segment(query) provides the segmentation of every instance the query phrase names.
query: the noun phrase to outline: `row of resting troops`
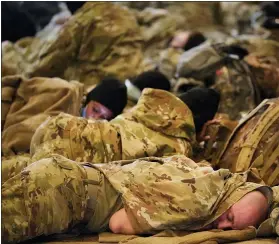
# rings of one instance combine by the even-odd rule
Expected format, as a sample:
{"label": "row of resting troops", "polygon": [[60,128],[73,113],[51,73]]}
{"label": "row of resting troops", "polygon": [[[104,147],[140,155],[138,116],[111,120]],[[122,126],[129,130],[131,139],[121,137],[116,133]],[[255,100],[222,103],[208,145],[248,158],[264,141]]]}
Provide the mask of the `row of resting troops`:
{"label": "row of resting troops", "polygon": [[[2,242],[20,242],[38,237],[64,233],[97,233],[109,231],[131,236],[122,243],[212,243],[240,241],[264,237],[276,238],[279,234],[279,48],[278,17],[272,15],[278,5],[263,8],[259,3],[181,2],[87,2],[73,14],[60,22],[54,17],[47,26],[32,37],[24,37],[14,42],[2,41],[2,95],[1,99],[2,151]],[[274,26],[269,22],[275,19]]]}

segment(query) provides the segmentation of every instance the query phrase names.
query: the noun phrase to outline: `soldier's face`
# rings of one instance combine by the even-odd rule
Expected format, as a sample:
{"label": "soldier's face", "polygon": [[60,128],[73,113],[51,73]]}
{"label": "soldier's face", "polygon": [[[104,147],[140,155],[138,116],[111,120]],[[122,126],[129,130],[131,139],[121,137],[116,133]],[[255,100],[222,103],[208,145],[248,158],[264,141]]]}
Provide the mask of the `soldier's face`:
{"label": "soldier's face", "polygon": [[90,118],[95,119],[97,120],[102,119],[110,120],[113,116],[113,115],[112,111],[108,109],[108,108],[101,104],[95,101],[90,101],[87,105],[85,110],[86,114],[86,118]]}
{"label": "soldier's face", "polygon": [[183,48],[188,40],[189,38],[189,33],[187,32],[180,32],[176,34],[172,40],[170,44],[171,47],[179,48]]}
{"label": "soldier's face", "polygon": [[268,209],[268,201],[262,193],[258,191],[254,191],[247,194],[241,199],[216,220],[212,223],[210,227],[216,229],[232,229],[239,230],[247,228],[248,226],[252,226],[256,227],[265,219]]}

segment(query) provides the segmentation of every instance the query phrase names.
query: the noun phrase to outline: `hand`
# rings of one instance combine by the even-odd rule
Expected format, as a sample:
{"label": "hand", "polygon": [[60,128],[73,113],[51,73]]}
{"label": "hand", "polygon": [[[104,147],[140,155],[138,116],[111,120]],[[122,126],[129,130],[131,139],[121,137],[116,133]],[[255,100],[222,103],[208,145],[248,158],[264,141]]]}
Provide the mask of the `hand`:
{"label": "hand", "polygon": [[209,126],[213,124],[221,124],[221,120],[219,119],[212,119],[214,120],[210,120],[206,122],[203,126],[202,130],[197,137],[197,140],[201,142],[202,141],[208,141],[210,140],[210,136],[208,135],[206,135],[206,134],[208,127]]}

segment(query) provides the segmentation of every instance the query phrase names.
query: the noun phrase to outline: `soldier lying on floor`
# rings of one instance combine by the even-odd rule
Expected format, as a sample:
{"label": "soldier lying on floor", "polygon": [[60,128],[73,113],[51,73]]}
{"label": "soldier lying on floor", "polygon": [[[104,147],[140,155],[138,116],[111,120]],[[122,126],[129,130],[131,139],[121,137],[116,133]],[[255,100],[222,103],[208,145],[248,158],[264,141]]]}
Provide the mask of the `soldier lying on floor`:
{"label": "soldier lying on floor", "polygon": [[190,159],[182,155],[176,155],[165,158],[150,157],[134,160],[118,161],[107,164],[78,163],[58,155],[52,155],[27,166],[19,173],[5,182],[2,187],[2,239],[7,242],[19,242],[43,235],[76,231],[83,233],[102,232],[110,229],[113,233],[134,234],[151,234],[164,230],[192,230],[199,231],[217,228],[222,229],[243,229],[249,226],[254,226],[260,234],[264,230],[265,235],[279,234],[278,208],[279,196],[279,186],[271,188],[262,184],[249,182],[252,178],[256,179],[250,171],[242,173],[232,173],[227,169],[221,169],[214,171],[211,167],[198,165]]}
{"label": "soldier lying on floor", "polygon": [[36,131],[32,138],[30,151],[32,158],[29,155],[25,156],[21,155],[2,158],[2,180],[8,179],[21,171],[22,168],[33,162],[46,157],[54,153],[64,156],[72,160],[80,162],[105,163],[117,160],[126,159],[134,159],[149,156],[169,156],[177,154],[182,154],[191,157],[192,153],[192,148],[196,142],[196,135],[201,129],[202,124],[213,118],[218,107],[219,95],[214,90],[205,88],[196,88],[181,95],[180,99],[165,90],[145,89],[137,105],[129,112],[118,116],[109,122],[105,120],[91,120],[62,113],[45,121]]}
{"label": "soldier lying on floor", "polygon": [[[188,156],[192,155],[192,147],[196,141],[196,132],[200,131],[203,124],[214,117],[214,115],[218,108],[219,94],[212,89],[200,88],[191,90],[181,95],[180,99],[167,91],[148,88],[144,90],[138,104],[129,112],[118,116],[109,122],[105,121],[95,121],[68,115],[63,113],[42,124],[35,133],[32,139],[31,146],[31,152],[34,161],[55,153],[62,155],[70,159],[81,162],[85,161],[97,163],[104,163],[117,160],[126,159],[132,159],[149,156],[168,156],[176,154],[182,154]],[[207,110],[203,109],[207,104]]]}
{"label": "soldier lying on floor", "polygon": [[104,79],[87,95],[85,104],[83,104],[83,100],[85,93],[83,84],[76,81],[68,81],[58,78],[53,78],[39,77],[28,79],[22,76],[7,76],[2,78],[1,87],[2,94],[1,101],[2,114],[1,118],[2,130],[2,155],[6,156],[16,154],[22,152],[29,152],[31,139],[39,125],[43,122],[50,116],[55,116],[62,112],[76,116],[80,116],[97,119],[112,119],[121,113],[127,102],[127,90],[124,84],[113,78],[108,78]]}

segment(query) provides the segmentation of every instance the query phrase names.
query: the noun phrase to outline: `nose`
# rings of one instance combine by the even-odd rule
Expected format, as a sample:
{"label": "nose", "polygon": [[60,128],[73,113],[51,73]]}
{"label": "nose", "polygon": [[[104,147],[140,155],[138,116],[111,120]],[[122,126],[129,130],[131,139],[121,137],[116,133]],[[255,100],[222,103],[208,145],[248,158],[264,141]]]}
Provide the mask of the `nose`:
{"label": "nose", "polygon": [[225,219],[223,219],[219,221],[217,225],[218,230],[219,229],[224,229],[222,230],[228,229],[232,229],[232,224],[229,220]]}

